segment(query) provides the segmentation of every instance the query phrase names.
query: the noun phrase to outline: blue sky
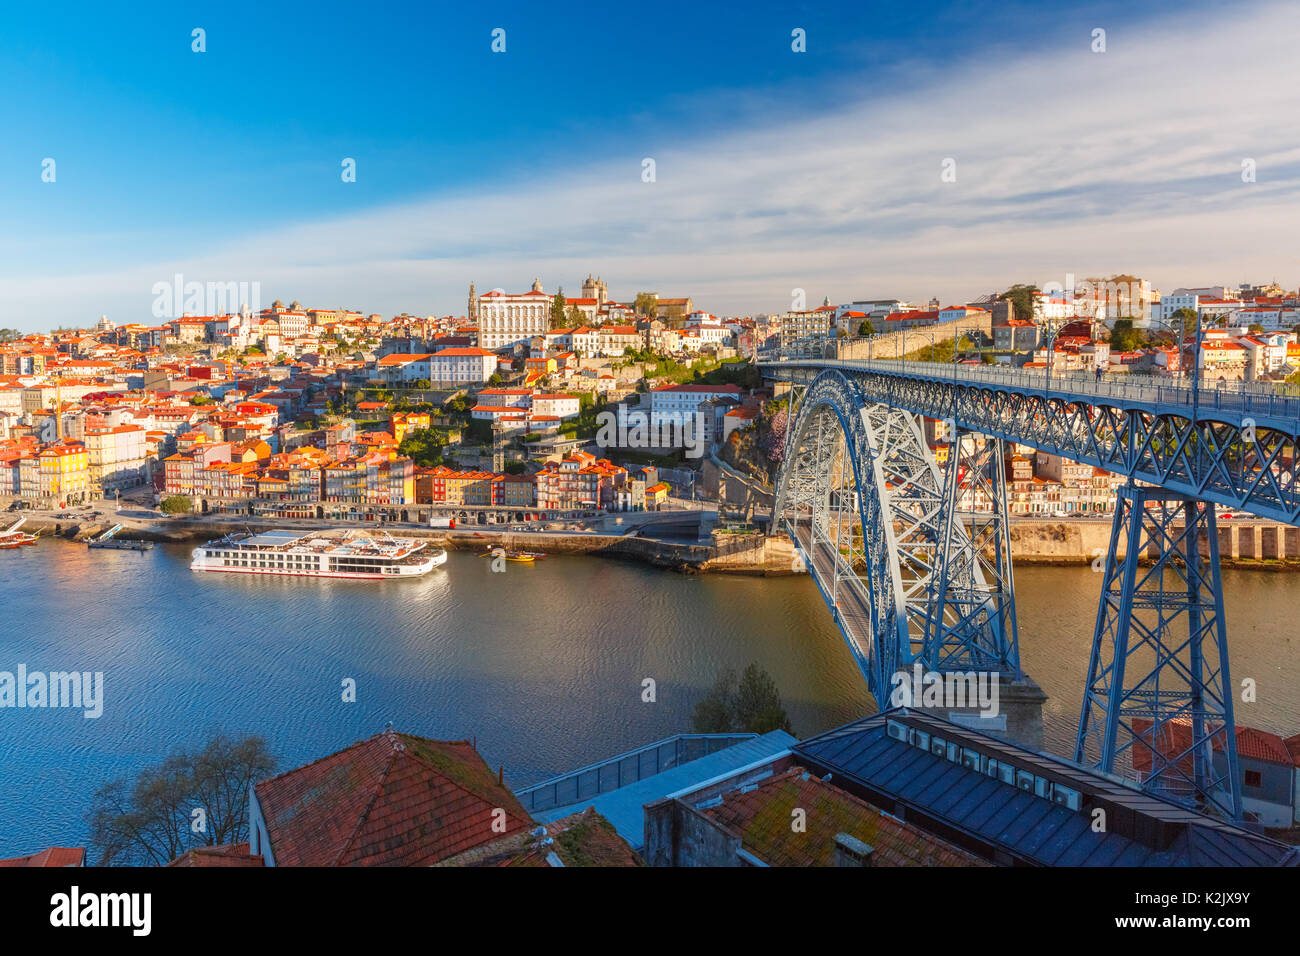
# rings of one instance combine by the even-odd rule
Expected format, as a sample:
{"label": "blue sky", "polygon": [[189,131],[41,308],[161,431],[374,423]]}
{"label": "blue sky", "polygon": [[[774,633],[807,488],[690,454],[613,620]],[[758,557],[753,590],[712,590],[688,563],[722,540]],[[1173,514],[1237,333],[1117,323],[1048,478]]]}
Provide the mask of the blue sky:
{"label": "blue sky", "polygon": [[[698,4],[409,4],[381,3],[64,5],[57,15],[29,4],[0,12],[0,325],[34,329],[110,316],[118,321],[147,320],[153,282],[182,270],[187,279],[261,282],[262,296],[377,311],[462,312],[465,286],[523,288],[534,274],[573,290],[589,269],[605,276],[618,299],[650,287],[724,313],[784,309],[796,284],[812,298],[970,296],[1017,281],[1049,281],[1065,271],[1149,269],[1154,279],[1172,284],[1269,278],[1296,284],[1295,260],[1267,240],[1295,210],[1297,132],[1280,121],[1297,85],[1289,52],[1270,65],[1266,35],[1295,36],[1294,12],[1282,6],[1075,4]],[[1232,256],[1180,259],[1168,242],[1186,234],[1184,216],[1237,218],[1246,211]],[[1236,29],[1257,54],[1209,66]],[[1262,162],[1254,191],[1235,190],[1239,155]],[[939,161],[954,155],[959,167],[957,188],[939,189]],[[641,158],[656,158],[657,182],[640,182]],[[1089,51],[1093,28],[1107,29],[1107,53]],[[807,30],[807,54],[790,51],[792,28]],[[357,160],[357,182],[340,182],[342,158]],[[506,53],[490,52],[492,28],[506,29]],[[192,28],[206,30],[207,53],[190,51]],[[57,182],[40,182],[43,158],[56,160]],[[1086,130],[1105,140],[1090,163]]]}

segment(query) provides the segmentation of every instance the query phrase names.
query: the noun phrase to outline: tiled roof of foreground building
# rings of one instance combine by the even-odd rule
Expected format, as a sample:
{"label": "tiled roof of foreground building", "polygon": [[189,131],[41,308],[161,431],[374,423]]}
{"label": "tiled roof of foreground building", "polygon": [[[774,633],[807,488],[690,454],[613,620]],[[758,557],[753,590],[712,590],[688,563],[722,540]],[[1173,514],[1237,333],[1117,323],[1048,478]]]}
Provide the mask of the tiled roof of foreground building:
{"label": "tiled roof of foreground building", "polygon": [[[832,866],[835,862],[836,837],[845,833],[870,846],[875,866],[976,866],[989,865],[984,861],[883,811],[807,773],[802,767],[795,767],[754,787],[723,794],[719,803],[702,811],[741,840],[743,848],[770,866]],[[803,810],[806,824],[800,830],[792,826],[792,813]]]}
{"label": "tiled roof of foreground building", "polygon": [[429,865],[514,832],[529,830],[535,825],[516,797],[502,785],[468,741],[445,742],[386,731],[339,752],[256,785],[255,796],[266,827],[269,855],[276,866]]}
{"label": "tiled roof of foreground building", "polygon": [[611,823],[593,809],[589,808],[537,827],[525,833],[516,833],[442,861],[438,866],[473,867],[485,866],[506,867],[584,867],[645,866],[644,862],[619,835]]}

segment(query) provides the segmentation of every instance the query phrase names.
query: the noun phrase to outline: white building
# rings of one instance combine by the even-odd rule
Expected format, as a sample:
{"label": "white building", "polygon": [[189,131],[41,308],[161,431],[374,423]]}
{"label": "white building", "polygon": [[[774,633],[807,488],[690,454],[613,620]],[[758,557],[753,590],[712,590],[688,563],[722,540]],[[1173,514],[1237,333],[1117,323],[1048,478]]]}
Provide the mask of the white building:
{"label": "white building", "polygon": [[545,334],[549,330],[552,298],[543,292],[540,280],[535,278],[531,290],[525,293],[510,294],[500,290],[492,290],[477,297],[477,317],[479,333],[479,345],[484,348],[496,350],[513,347],[520,343],[527,343],[532,337]]}
{"label": "white building", "polygon": [[577,416],[580,411],[580,400],[578,395],[554,393],[539,393],[532,394],[531,405],[533,413],[540,416],[551,416],[561,419],[565,419]]}
{"label": "white building", "polygon": [[723,385],[692,384],[662,386],[649,392],[651,427],[659,427],[662,422],[680,422],[696,414],[704,403],[720,398],[731,398],[739,400],[744,393],[737,385]]}

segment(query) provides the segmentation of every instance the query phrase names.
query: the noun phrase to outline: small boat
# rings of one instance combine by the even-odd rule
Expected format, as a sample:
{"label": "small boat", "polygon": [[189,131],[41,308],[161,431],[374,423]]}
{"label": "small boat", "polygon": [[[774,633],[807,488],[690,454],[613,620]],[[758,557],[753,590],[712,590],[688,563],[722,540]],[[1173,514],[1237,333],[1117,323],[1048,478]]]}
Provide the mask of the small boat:
{"label": "small boat", "polygon": [[490,550],[481,554],[480,557],[494,557],[501,556],[508,561],[522,563],[531,563],[537,558],[544,557],[544,553],[499,549]]}
{"label": "small boat", "polygon": [[0,533],[0,549],[8,550],[15,549],[21,546],[29,546],[37,544],[38,536],[17,530],[24,524],[25,519],[20,519],[7,529]]}

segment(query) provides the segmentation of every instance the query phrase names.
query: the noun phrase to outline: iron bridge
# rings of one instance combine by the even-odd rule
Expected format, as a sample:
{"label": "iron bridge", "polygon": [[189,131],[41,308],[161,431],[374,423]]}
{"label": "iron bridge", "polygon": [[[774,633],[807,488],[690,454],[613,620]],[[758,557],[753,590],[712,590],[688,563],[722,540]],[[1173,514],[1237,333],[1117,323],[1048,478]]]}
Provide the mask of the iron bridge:
{"label": "iron bridge", "polygon": [[[1300,524],[1300,477],[1297,473],[1300,397],[1269,386],[1191,387],[997,368],[900,361],[799,360],[761,364],[765,378],[791,383],[789,416],[770,532],[789,534],[829,607],[878,705],[888,707],[893,676],[917,665],[934,672],[993,672],[1013,681],[1021,677],[1004,465],[1006,442],[1021,443],[1128,478],[1118,495],[1073,759],[1133,777],[1149,791],[1237,820],[1243,815],[1217,547],[1216,505],[1291,524]],[[924,417],[941,421],[949,459],[941,470],[926,439]]]}

